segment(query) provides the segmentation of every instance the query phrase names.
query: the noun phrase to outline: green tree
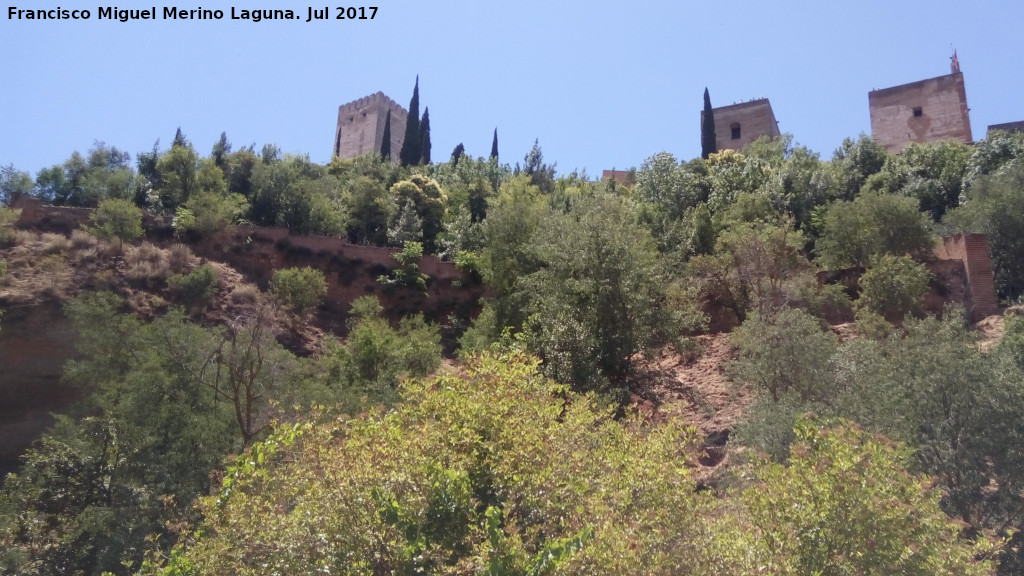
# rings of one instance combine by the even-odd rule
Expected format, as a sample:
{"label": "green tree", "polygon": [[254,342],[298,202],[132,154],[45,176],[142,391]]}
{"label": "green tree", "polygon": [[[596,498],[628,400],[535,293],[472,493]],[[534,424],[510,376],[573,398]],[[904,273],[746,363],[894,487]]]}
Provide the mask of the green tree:
{"label": "green tree", "polygon": [[[1020,415],[1024,405],[1024,393],[1020,386],[1022,372],[1003,347],[988,352],[979,350],[975,336],[964,324],[962,309],[946,311],[943,318],[907,319],[902,329],[881,340],[860,338],[844,343],[836,363],[841,393],[835,400],[837,412],[855,420],[869,430],[906,443],[914,450],[915,470],[936,476],[944,494],[942,508],[980,533],[990,529],[1000,535],[1008,526],[1016,529],[1024,525],[1024,506],[1020,482],[1024,475],[1024,461],[1013,440],[1024,433],[1024,422]],[[1020,548],[1007,554],[1013,562],[1020,563]]]}
{"label": "green tree", "polygon": [[712,154],[718,152],[714,116],[708,89],[706,87],[704,93],[701,133],[701,145],[702,147],[701,158],[706,159]]}
{"label": "green tree", "polygon": [[755,539],[765,554],[760,560],[770,573],[783,575],[796,574],[931,575],[992,574],[992,545],[982,538],[974,545],[960,537],[960,530],[939,507],[940,489],[927,487],[927,480],[908,475],[909,451],[860,430],[848,422],[840,421],[836,427],[821,429],[814,421],[802,420],[795,427],[796,439],[788,465],[770,464],[753,472],[761,481],[744,491],[742,498],[756,531]]}
{"label": "green tree", "polygon": [[829,167],[831,197],[839,200],[850,201],[857,197],[869,177],[879,172],[885,164],[887,153],[884,147],[869,136],[861,134],[856,141],[849,138],[844,139],[842,145],[834,151]]}
{"label": "green tree", "polygon": [[219,289],[219,279],[216,271],[211,265],[207,264],[196,268],[186,274],[175,274],[168,278],[168,285],[175,294],[178,300],[187,306],[193,308],[202,308],[207,305]]}
{"label": "green tree", "polygon": [[429,107],[426,107],[420,125],[420,158],[418,164],[427,165],[431,164],[431,159],[430,155],[431,149],[430,133],[429,114]]}
{"label": "green tree", "polygon": [[541,266],[521,283],[522,297],[531,316],[527,324],[530,346],[546,361],[545,370],[552,377],[582,390],[606,388],[609,382],[621,388],[632,374],[638,354],[649,354],[658,342],[675,342],[679,327],[676,317],[665,304],[666,277],[651,237],[637,223],[624,201],[613,197],[597,197],[577,204],[570,214],[552,213],[540,226],[535,243]]}
{"label": "green tree", "polygon": [[407,241],[400,252],[393,256],[400,266],[393,270],[390,276],[380,276],[377,280],[386,286],[395,286],[415,288],[425,292],[427,288],[426,282],[429,277],[419,271],[419,263],[423,255],[423,247],[421,243],[413,241]]}
{"label": "green tree", "polygon": [[[686,464],[686,448],[692,441],[691,433],[677,418],[652,430],[632,418],[622,423],[538,374],[536,362],[519,354],[476,359],[466,373],[443,375],[426,381],[406,380],[400,388],[407,399],[386,415],[375,410],[357,417],[287,427],[260,445],[227,472],[221,491],[201,504],[208,528],[171,558],[170,571],[188,568],[195,574],[260,574],[270,567],[282,573],[355,570],[386,573],[482,573],[513,576],[533,574],[655,574],[748,573],[757,568],[734,538],[742,533],[716,517],[714,498],[698,491]],[[321,545],[308,546],[310,534],[319,534]],[[711,526],[722,526],[718,537]]]}
{"label": "green tree", "polygon": [[200,159],[191,146],[176,145],[158,160],[157,167],[160,177],[160,187],[157,191],[162,209],[173,211],[180,205],[184,204],[199,188]]}
{"label": "green tree", "polygon": [[906,256],[884,255],[860,278],[861,295],[855,303],[859,308],[870,311],[891,320],[901,320],[908,314],[920,315],[922,311],[922,301],[929,288],[929,283],[933,276],[923,265]]}
{"label": "green tree", "polygon": [[505,327],[520,328],[526,319],[524,292],[519,288],[523,279],[541,266],[533,241],[534,234],[540,229],[542,220],[548,210],[539,190],[525,176],[519,175],[505,180],[502,184],[494,205],[489,207],[487,217],[483,224],[484,248],[482,256],[485,280],[495,290],[494,308],[497,333],[490,335],[496,339]]}
{"label": "green tree", "polygon": [[29,194],[33,191],[34,185],[32,178],[27,172],[18,171],[12,164],[0,168],[0,204],[5,205],[9,205],[12,199],[19,194]]}
{"label": "green tree", "polygon": [[244,197],[239,194],[228,194],[202,191],[191,196],[184,206],[178,208],[176,221],[184,216],[183,211],[188,211],[188,217],[183,218],[186,223],[185,229],[194,230],[204,236],[212,235],[237,222],[248,210],[248,204]]}
{"label": "green tree", "polygon": [[421,158],[421,136],[419,106],[418,75],[417,75],[413,93],[409,106],[406,124],[406,130],[401,150],[399,155],[401,166],[414,166],[418,164]]}
{"label": "green tree", "polygon": [[450,162],[453,167],[456,167],[459,161],[464,154],[465,150],[464,144],[460,142],[453,150],[450,158]]}
{"label": "green tree", "polygon": [[133,241],[143,234],[142,223],[142,211],[131,202],[127,200],[117,199],[108,199],[102,201],[89,217],[93,225],[88,229],[99,238],[110,240],[117,239],[119,243],[119,247],[123,247],[125,241]]}
{"label": "green tree", "polygon": [[929,258],[935,241],[929,230],[927,216],[918,211],[918,202],[911,198],[869,192],[861,195],[851,202],[838,201],[830,205],[824,214],[821,235],[816,244],[815,249],[823,266],[834,269],[852,266],[866,267],[876,258],[886,254],[911,256],[920,259]]}
{"label": "green tree", "polygon": [[309,267],[276,270],[270,281],[270,291],[281,303],[295,311],[299,316],[304,316],[321,305],[327,293],[327,283],[323,273],[319,270]]}
{"label": "green tree", "polygon": [[978,178],[967,192],[961,207],[949,213],[943,222],[957,232],[981,233],[986,234],[991,255],[996,289],[1001,298],[1013,301],[1024,295],[1024,259],[1020,258],[1024,251],[1024,163],[1004,169],[999,175]]}
{"label": "green tree", "polygon": [[27,455],[20,473],[7,477],[0,494],[0,571],[16,574],[131,574],[138,569],[147,550],[171,548],[179,536],[172,527],[191,520],[191,502],[208,491],[210,471],[218,469],[225,454],[231,449],[230,416],[200,379],[213,368],[207,363],[214,335],[185,321],[180,314],[172,314],[147,325],[119,312],[122,303],[113,295],[93,294],[68,303],[68,313],[77,330],[76,347],[81,353],[65,372],[68,378],[84,386],[89,393],[85,405],[86,418],[59,417],[57,423]]}
{"label": "green tree", "polygon": [[349,218],[347,225],[348,239],[354,243],[382,246],[387,244],[388,223],[398,210],[393,199],[388,193],[381,182],[364,176],[359,176],[349,183],[347,193],[346,206]]}
{"label": "green tree", "polygon": [[396,183],[390,191],[394,198],[399,211],[397,215],[401,215],[402,209],[408,206],[415,210],[415,215],[422,221],[423,244],[427,252],[434,253],[437,249],[437,235],[441,232],[443,225],[443,220],[448,203],[448,196],[435,180],[416,174],[405,180]]}

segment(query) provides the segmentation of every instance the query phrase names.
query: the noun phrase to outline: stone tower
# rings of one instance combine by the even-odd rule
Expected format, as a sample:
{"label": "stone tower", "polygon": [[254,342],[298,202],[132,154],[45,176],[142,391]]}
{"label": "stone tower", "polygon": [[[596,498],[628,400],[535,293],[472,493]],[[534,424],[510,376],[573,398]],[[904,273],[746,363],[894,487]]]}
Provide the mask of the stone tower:
{"label": "stone tower", "polygon": [[[778,137],[780,133],[770,102],[767,97],[746,102],[711,109],[714,117],[717,150],[721,151],[725,149],[739,150],[744,146],[762,136]],[[702,124],[704,114],[702,109],[701,114]]]}
{"label": "stone tower", "polygon": [[391,124],[390,128],[392,159],[396,161],[403,143],[408,112],[380,91],[376,93],[342,105],[339,108],[333,154],[342,158],[351,158],[372,152],[380,152],[387,112],[391,111]]}
{"label": "stone tower", "polygon": [[869,92],[869,102],[872,136],[891,153],[899,153],[909,142],[930,142],[953,138],[969,144],[973,141],[963,75],[960,70],[955,52],[951,64],[951,74]]}

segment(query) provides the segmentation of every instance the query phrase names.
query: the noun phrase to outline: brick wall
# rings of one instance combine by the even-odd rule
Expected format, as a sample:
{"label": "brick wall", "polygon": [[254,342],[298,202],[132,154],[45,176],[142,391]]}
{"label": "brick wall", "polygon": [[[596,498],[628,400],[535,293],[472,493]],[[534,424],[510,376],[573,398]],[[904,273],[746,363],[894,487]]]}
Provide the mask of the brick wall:
{"label": "brick wall", "polygon": [[968,305],[971,321],[978,321],[988,316],[1000,313],[997,296],[995,291],[991,259],[986,237],[981,234],[961,234],[945,237],[935,251],[937,257],[941,260],[962,260],[966,272],[968,293]]}

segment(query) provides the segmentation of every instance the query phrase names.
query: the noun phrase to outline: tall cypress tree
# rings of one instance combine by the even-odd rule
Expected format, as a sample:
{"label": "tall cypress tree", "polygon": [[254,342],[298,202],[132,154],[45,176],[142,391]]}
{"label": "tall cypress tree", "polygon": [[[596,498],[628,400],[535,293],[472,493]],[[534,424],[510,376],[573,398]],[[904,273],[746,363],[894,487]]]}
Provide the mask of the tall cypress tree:
{"label": "tall cypress tree", "polygon": [[420,125],[420,155],[421,153],[419,163],[425,165],[429,165],[431,161],[430,153],[431,154],[430,130],[429,119],[429,107],[426,107]]}
{"label": "tall cypress tree", "polygon": [[421,156],[420,151],[421,138],[420,129],[420,118],[418,110],[419,106],[418,79],[417,74],[413,95],[410,102],[403,144],[399,155],[401,166],[407,166],[416,165],[419,161]]}
{"label": "tall cypress tree", "polygon": [[384,161],[391,161],[391,111],[389,107],[386,117],[382,138],[382,142],[380,152],[381,156]]}
{"label": "tall cypress tree", "polygon": [[461,157],[465,152],[465,148],[463,143],[459,143],[453,151],[451,155],[450,163],[453,167],[457,165]]}
{"label": "tall cypress tree", "polygon": [[490,158],[498,159],[498,141],[497,130],[495,127],[490,157]]}
{"label": "tall cypress tree", "polygon": [[707,159],[709,155],[718,151],[717,147],[715,127],[713,112],[707,87],[706,86],[704,94],[704,106],[701,131],[702,158]]}

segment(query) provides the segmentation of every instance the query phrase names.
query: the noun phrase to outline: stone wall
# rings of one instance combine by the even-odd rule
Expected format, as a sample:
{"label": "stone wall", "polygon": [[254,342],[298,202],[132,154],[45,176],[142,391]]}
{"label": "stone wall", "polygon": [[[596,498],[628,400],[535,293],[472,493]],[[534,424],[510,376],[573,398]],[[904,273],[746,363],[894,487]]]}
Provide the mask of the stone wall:
{"label": "stone wall", "polygon": [[872,136],[891,153],[899,153],[909,142],[929,142],[947,139],[956,139],[966,143],[973,142],[969,116],[963,74],[956,72],[948,75],[869,92],[868,96],[872,131]]}
{"label": "stone wall", "polygon": [[1009,132],[1024,132],[1024,121],[1016,121],[1018,122],[1013,122],[991,125],[988,126],[987,130],[988,134],[994,130],[999,130]]}
{"label": "stone wall", "polygon": [[[777,122],[768,99],[764,98],[736,104],[715,108],[713,110],[715,125],[717,150],[721,151],[727,149],[739,150],[744,146],[762,136],[776,137],[780,135]],[[701,110],[701,119],[703,125],[703,110]]]}
{"label": "stone wall", "polygon": [[323,271],[328,284],[328,295],[318,314],[318,321],[322,328],[344,334],[347,314],[353,300],[365,295],[376,295],[392,318],[420,312],[430,321],[445,323],[451,315],[466,323],[478,312],[480,300],[487,292],[479,277],[465,273],[449,262],[441,261],[437,256],[424,256],[419,263],[419,271],[429,276],[427,294],[415,288],[387,287],[376,279],[389,275],[399,264],[393,257],[397,249],[350,244],[342,238],[291,235],[286,229],[250,227],[238,227],[227,230],[217,237],[193,245],[194,253],[209,259],[227,263],[265,290],[274,271],[285,268],[309,266]]}
{"label": "stone wall", "polygon": [[383,142],[383,134],[388,110],[391,110],[391,156],[396,160],[403,144],[408,112],[380,91],[376,93],[339,106],[335,140],[333,151],[334,155],[344,158],[353,158],[370,152],[379,151]]}
{"label": "stone wall", "polygon": [[968,294],[966,303],[972,323],[978,321],[988,316],[1000,313],[994,282],[990,254],[986,237],[981,234],[960,234],[943,238],[942,243],[935,249],[936,256],[941,260],[958,260],[962,262],[966,273]]}

